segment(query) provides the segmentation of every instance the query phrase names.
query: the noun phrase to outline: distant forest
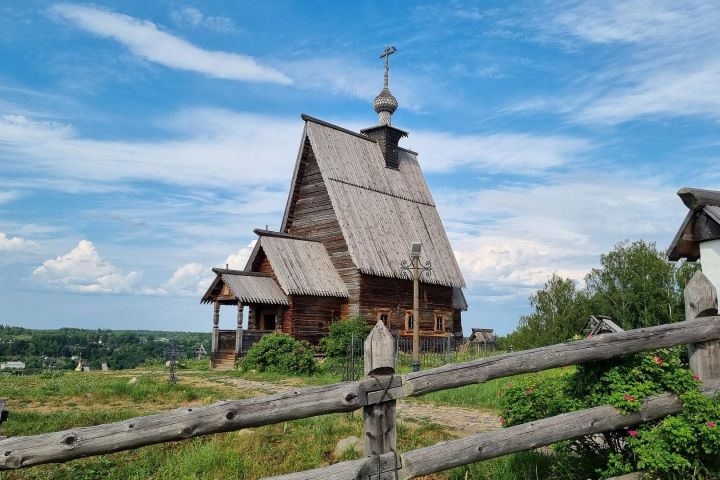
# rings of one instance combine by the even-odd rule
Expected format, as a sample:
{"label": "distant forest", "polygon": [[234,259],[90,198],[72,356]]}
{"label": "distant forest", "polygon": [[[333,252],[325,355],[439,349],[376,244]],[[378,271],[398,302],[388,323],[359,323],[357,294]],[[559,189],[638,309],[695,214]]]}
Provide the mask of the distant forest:
{"label": "distant forest", "polygon": [[0,325],[0,361],[17,360],[25,362],[27,369],[74,369],[79,362],[72,357],[81,357],[82,361],[93,369],[99,369],[102,363],[107,363],[108,367],[113,370],[132,368],[149,361],[163,361],[163,354],[166,347],[173,341],[183,352],[185,357],[192,357],[195,350],[202,344],[206,352],[210,352],[211,334],[206,333],[151,331],[91,330],[86,329],[64,328],[56,330],[34,330],[17,327]]}

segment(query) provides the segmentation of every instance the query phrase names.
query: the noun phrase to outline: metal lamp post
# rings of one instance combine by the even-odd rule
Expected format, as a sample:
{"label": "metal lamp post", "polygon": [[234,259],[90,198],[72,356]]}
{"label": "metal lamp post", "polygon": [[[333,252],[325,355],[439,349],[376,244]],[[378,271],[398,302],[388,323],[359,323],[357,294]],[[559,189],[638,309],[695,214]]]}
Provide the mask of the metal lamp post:
{"label": "metal lamp post", "polygon": [[430,261],[422,263],[420,259],[422,247],[421,242],[412,242],[410,253],[410,263],[406,260],[401,261],[401,271],[405,276],[410,276],[413,281],[413,371],[416,372],[420,370],[420,329],[419,306],[419,278],[424,275],[427,279],[430,276],[432,269]]}

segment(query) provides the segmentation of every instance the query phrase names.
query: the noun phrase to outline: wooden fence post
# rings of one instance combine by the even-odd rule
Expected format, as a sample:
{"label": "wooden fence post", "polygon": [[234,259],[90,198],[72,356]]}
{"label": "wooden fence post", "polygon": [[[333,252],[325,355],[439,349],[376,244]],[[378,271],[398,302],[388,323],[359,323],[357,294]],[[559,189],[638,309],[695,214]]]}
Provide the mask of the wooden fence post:
{"label": "wooden fence post", "polygon": [[[718,301],[716,288],[702,272],[698,270],[694,275],[685,288],[685,312],[686,320],[692,320],[702,317],[714,316],[718,314]],[[688,345],[689,360],[690,368],[703,381],[720,377],[720,340],[712,340]]]}
{"label": "wooden fence post", "polygon": [[[8,414],[8,412],[6,408],[6,401],[2,399],[0,399],[0,424],[7,420]],[[0,440],[1,440],[7,437],[5,437],[0,435]]]}
{"label": "wooden fence post", "polygon": [[[363,407],[365,436],[364,441],[364,456],[377,456],[390,452],[396,452],[396,400],[389,400]],[[392,335],[382,321],[378,321],[364,343],[364,374],[373,378],[383,386],[389,387],[392,381],[394,373],[394,341]]]}

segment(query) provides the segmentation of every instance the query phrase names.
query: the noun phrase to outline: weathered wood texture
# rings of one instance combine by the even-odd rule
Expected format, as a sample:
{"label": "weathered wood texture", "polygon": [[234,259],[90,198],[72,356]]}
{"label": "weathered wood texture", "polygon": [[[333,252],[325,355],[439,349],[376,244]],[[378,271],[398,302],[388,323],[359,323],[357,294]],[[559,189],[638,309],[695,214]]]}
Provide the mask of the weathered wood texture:
{"label": "weathered wood texture", "polygon": [[[352,259],[335,212],[325,183],[308,138],[306,138],[296,173],[284,222],[283,229],[288,233],[320,241],[325,247],[335,268],[346,286],[349,304],[357,305],[359,298],[359,272]],[[350,311],[349,314],[357,315],[358,311]]]}
{"label": "weathered wood texture", "polygon": [[14,437],[0,441],[0,470],[68,460],[202,435],[228,431],[332,413],[349,412],[373,403],[478,383],[497,378],[614,357],[632,353],[683,344],[696,343],[720,338],[720,319],[714,316],[671,324],[604,335],[585,340],[496,356],[395,377],[389,388],[374,379],[301,389],[270,396],[244,400],[219,402],[209,406],[187,408],[110,424],[66,430],[61,432],[24,437]]}
{"label": "weathered wood texture", "polygon": [[325,297],[293,295],[290,299],[290,305],[284,312],[283,324],[290,326],[283,332],[292,334],[295,338],[308,341],[313,344],[318,344],[320,339],[328,334],[331,323],[341,317],[342,307],[346,304],[346,299],[334,297]]}
{"label": "weathered wood texture", "polygon": [[[716,288],[701,271],[697,271],[688,283],[685,289],[685,309],[686,321],[718,314],[718,301]],[[688,344],[689,363],[691,370],[704,380],[709,379],[720,378],[720,341],[716,340]]]}
{"label": "weathered wood texture", "polygon": [[[386,310],[388,317],[388,329],[393,330],[405,331],[405,311],[413,311],[413,281],[381,277],[362,274],[361,280],[360,314],[369,320],[376,321],[379,310]],[[444,318],[445,326],[444,331],[451,332],[458,331],[454,321],[456,317],[460,318],[460,312],[455,312],[453,308],[453,296],[452,287],[420,283],[420,330],[424,332],[433,332],[435,328],[435,317],[439,315]]]}
{"label": "weathered wood texture", "polygon": [[[662,394],[644,400],[640,411],[625,414],[610,406],[602,406],[559,415],[507,428],[485,432],[411,451],[400,455],[397,460],[401,467],[397,472],[388,472],[387,466],[395,463],[396,459],[393,453],[383,455],[378,459],[372,458],[340,463],[329,467],[273,477],[272,480],[317,480],[331,478],[335,480],[376,480],[377,464],[385,465],[381,470],[389,473],[378,478],[404,480],[439,472],[452,468],[525,450],[533,449],[566,440],[628,427],[676,413],[682,410],[682,402],[676,395]],[[714,394],[720,386],[720,382],[712,380],[702,386],[706,394]],[[367,468],[376,468],[368,475]]]}
{"label": "weathered wood texture", "polygon": [[705,206],[720,206],[720,191],[707,190],[684,187],[678,191],[678,195],[689,209],[696,210],[703,208]]}
{"label": "weathered wood texture", "polygon": [[[364,425],[364,456],[371,456],[396,451],[396,400],[389,400],[363,407]],[[391,387],[394,371],[394,340],[390,332],[382,322],[379,320],[364,342],[364,370],[366,375],[375,377],[379,383]]]}

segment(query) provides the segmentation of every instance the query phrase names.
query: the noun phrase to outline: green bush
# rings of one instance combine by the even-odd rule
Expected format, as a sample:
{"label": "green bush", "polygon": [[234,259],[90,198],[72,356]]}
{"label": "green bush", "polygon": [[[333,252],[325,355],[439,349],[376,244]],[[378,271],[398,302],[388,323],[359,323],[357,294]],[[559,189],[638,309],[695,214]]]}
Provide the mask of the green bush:
{"label": "green bush", "polygon": [[606,478],[643,469],[662,479],[717,478],[720,473],[720,407],[717,401],[701,393],[698,388],[699,380],[687,369],[684,359],[686,348],[676,347],[578,366],[575,372],[553,379],[544,379],[540,382],[522,379],[508,384],[500,394],[501,422],[506,426],[516,425],[574,410],[609,404],[626,413],[639,410],[643,398],[669,391],[680,396],[684,406],[682,413],[637,426],[601,434],[603,441],[598,443],[599,436],[581,438],[555,445],[556,459],[553,465],[554,478],[581,479],[598,476]]}
{"label": "green bush", "polygon": [[[362,345],[362,341],[367,337],[371,330],[371,327],[363,317],[351,317],[330,324],[328,336],[321,339],[320,344],[322,350],[330,361],[343,358],[347,356],[350,349],[350,345],[353,337],[360,340],[359,345]],[[360,353],[362,349],[360,346]]]}
{"label": "green bush", "polygon": [[297,340],[288,335],[272,333],[262,337],[248,352],[242,363],[242,368],[246,370],[252,369],[271,372],[293,374],[313,374],[317,368],[313,355],[313,348],[308,342]]}

